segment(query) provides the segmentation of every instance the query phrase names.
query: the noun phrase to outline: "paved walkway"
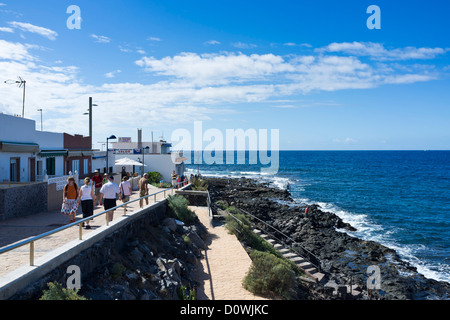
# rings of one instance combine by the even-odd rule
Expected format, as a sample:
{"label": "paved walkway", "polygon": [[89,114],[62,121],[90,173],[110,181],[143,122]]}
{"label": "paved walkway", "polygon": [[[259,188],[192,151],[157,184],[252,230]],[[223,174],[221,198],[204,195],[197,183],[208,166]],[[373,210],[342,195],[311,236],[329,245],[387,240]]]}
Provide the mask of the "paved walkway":
{"label": "paved walkway", "polygon": [[228,233],[223,224],[212,227],[208,216],[208,211],[206,207],[193,207],[192,205],[191,210],[195,211],[203,225],[208,229],[209,237],[207,241],[208,247],[204,252],[204,257],[201,261],[197,275],[197,280],[201,285],[197,289],[197,298],[200,300],[263,300],[264,298],[255,295],[245,289],[242,285],[242,281],[247,273],[251,265],[251,260],[247,253],[235,236]]}
{"label": "paved walkway", "polygon": [[[45,212],[23,217],[0,221],[0,248],[2,248],[32,237],[62,226],[69,223],[69,218],[63,215],[59,212]],[[34,255],[35,259],[39,258],[50,251],[79,238],[79,226],[75,226],[39,240],[35,242]],[[29,264],[29,244],[16,249],[0,254],[0,277],[1,277],[24,265]],[[104,214],[90,222],[91,227],[90,231],[83,228],[83,234],[87,234],[100,227],[106,224],[106,220]],[[139,211],[139,200],[128,205],[127,215],[131,215],[135,212]],[[114,214],[114,219],[124,214],[123,208],[118,208]],[[149,194],[163,190],[149,185]],[[94,214],[104,211],[103,206],[98,206],[94,208]],[[133,192],[130,200],[138,199],[138,192]],[[158,194],[156,200],[159,201],[163,199],[165,193]],[[77,220],[82,218],[81,208],[80,207],[77,216]],[[152,195],[149,199],[149,205],[155,202]],[[123,204],[118,199],[117,204]],[[167,196],[172,192],[166,192]]]}

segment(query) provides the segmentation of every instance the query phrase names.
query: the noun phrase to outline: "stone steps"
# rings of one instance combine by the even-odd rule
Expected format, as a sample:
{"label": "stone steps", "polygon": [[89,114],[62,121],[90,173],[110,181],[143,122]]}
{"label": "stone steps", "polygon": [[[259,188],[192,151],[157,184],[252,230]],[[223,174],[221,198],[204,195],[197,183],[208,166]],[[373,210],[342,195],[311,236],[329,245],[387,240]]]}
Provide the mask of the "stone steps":
{"label": "stone steps", "polygon": [[[293,262],[296,266],[302,270],[316,282],[320,282],[325,278],[325,274],[319,272],[316,267],[315,267],[309,262],[302,257],[286,248],[281,244],[278,243],[268,235],[264,233],[258,229],[254,229],[253,232],[271,244],[276,249],[282,254],[282,256],[288,259]],[[300,277],[304,280],[304,277]]]}
{"label": "stone steps", "polygon": [[285,247],[274,240],[268,235],[264,233],[260,230],[255,228],[253,232],[261,237],[270,243],[286,258],[295,263],[297,267],[304,271],[307,275],[307,277],[300,276],[299,279],[308,282],[319,283],[324,286],[332,290],[333,294],[338,296],[348,294],[355,296],[362,294],[361,288],[357,285],[352,285],[351,287],[348,285],[339,285],[335,282],[333,280],[329,280],[324,274],[320,272],[308,261],[295,253],[290,251],[290,249]]}

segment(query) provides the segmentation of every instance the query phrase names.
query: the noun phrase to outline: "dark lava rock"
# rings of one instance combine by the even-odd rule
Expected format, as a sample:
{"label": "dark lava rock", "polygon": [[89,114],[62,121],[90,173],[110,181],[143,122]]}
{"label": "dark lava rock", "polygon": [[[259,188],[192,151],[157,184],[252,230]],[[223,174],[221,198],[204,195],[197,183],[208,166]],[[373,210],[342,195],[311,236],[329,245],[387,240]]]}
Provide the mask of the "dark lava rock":
{"label": "dark lava rock", "polygon": [[[213,211],[217,213],[218,209],[215,203],[220,200],[243,210],[264,221],[265,224],[253,219],[256,226],[262,229],[270,229],[267,225],[279,230],[288,237],[284,241],[306,249],[313,253],[320,261],[321,267],[329,279],[333,279],[339,286],[350,285],[358,286],[365,294],[358,297],[363,299],[450,299],[450,284],[446,282],[441,282],[426,278],[422,275],[409,263],[400,259],[396,251],[373,241],[366,241],[352,236],[348,233],[357,230],[333,213],[322,211],[319,205],[310,205],[310,214],[304,215],[306,204],[295,204],[288,191],[269,187],[254,180],[248,179],[233,179],[207,178]],[[370,275],[367,271],[368,266],[379,266],[381,279],[381,289],[368,292],[367,281]],[[329,298],[326,293],[327,289],[323,289],[324,298]]]}

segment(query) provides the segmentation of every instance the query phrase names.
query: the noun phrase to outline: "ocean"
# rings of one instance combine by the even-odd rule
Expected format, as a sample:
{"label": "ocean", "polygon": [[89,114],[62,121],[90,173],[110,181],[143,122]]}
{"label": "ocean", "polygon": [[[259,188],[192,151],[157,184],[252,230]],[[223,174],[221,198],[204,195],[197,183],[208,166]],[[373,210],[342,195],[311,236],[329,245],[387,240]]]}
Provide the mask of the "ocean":
{"label": "ocean", "polygon": [[[320,205],[322,210],[332,212],[356,228],[355,232],[346,232],[353,236],[366,240],[373,240],[397,251],[403,259],[415,266],[425,276],[436,280],[450,282],[450,151],[279,151],[279,170],[275,173],[262,172],[261,168],[269,165],[249,164],[249,153],[235,152],[235,164],[187,164],[187,174],[200,172],[204,176],[237,178],[242,177],[253,178],[279,188],[288,188],[295,202]],[[201,159],[198,152],[192,152],[188,161],[197,162]],[[243,164],[237,164],[239,158]]]}

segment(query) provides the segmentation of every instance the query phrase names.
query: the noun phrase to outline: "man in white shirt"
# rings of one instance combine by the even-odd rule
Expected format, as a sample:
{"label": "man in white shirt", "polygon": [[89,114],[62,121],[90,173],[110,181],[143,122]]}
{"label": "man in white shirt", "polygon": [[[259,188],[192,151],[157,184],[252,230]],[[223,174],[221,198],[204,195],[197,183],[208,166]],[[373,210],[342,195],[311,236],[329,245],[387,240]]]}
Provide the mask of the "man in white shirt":
{"label": "man in white shirt", "polygon": [[[119,194],[119,200],[121,200],[121,198],[120,189],[118,185],[114,183],[114,177],[109,175],[108,179],[108,183],[104,184],[100,190],[100,204],[101,206],[103,201],[104,205],[104,209],[107,210],[116,207],[116,195]],[[112,221],[113,219],[114,210],[113,210],[106,213],[106,218],[107,222]]]}

